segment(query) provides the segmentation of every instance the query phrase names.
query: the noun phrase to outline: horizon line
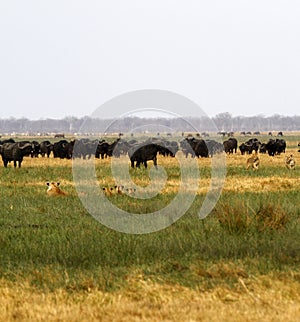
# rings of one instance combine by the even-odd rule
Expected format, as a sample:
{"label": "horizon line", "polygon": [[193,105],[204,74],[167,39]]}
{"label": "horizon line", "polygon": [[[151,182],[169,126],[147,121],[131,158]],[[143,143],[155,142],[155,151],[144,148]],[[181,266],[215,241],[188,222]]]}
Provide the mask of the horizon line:
{"label": "horizon line", "polygon": [[[153,119],[165,119],[188,118],[215,118],[219,116],[228,116],[232,118],[248,118],[259,117],[264,118],[281,117],[285,118],[286,117],[300,117],[300,115],[295,114],[291,115],[287,115],[275,113],[271,115],[265,115],[261,113],[253,115],[233,115],[228,112],[221,112],[213,116],[203,115],[199,116],[193,115],[184,115],[186,116],[181,115],[169,117],[157,116],[152,116],[154,117],[149,116],[145,117],[133,115],[133,116],[128,115],[123,118]],[[112,120],[116,119],[116,117],[93,117],[88,115],[82,116],[68,115],[60,118],[50,117],[42,117],[37,119],[33,119],[22,116],[23,117],[8,116],[10,117],[0,117],[0,121],[7,120],[21,120],[32,121],[36,121],[57,120],[55,121],[70,119],[74,118],[78,120],[83,119],[89,119]]]}

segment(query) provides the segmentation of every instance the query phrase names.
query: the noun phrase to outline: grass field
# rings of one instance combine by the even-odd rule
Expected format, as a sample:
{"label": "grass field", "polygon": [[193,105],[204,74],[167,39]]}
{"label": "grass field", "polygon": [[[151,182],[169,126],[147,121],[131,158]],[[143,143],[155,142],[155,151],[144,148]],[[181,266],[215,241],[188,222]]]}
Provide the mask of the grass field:
{"label": "grass field", "polygon": [[[245,169],[247,156],[231,155],[226,157],[227,173],[221,197],[211,214],[203,220],[198,219],[198,213],[210,183],[210,159],[199,159],[201,178],[196,198],[187,213],[171,226],[155,233],[140,235],[125,234],[110,229],[97,222],[83,206],[75,190],[72,173],[72,161],[41,158],[35,159],[25,158],[21,169],[0,168],[1,209],[0,216],[0,321],[178,321],[297,321],[300,314],[300,156],[297,146],[300,136],[294,134],[285,137],[288,148],[286,154],[293,153],[296,159],[296,169],[291,171],[285,168],[283,155],[272,157],[261,155],[261,168],[256,172]],[[167,182],[161,193],[149,200],[139,200],[126,196],[112,195],[109,200],[123,210],[139,213],[156,211],[168,205],[178,191],[179,173],[176,159],[159,157],[158,164],[165,167],[167,174]],[[96,160],[96,172],[100,188],[115,185],[110,175],[110,160]],[[145,187],[149,182],[149,170],[143,168],[129,171],[135,184]],[[63,190],[69,194],[65,197],[48,197],[46,181],[59,181]],[[122,157],[121,161],[129,164],[127,157]],[[239,138],[239,142],[248,138]]]}

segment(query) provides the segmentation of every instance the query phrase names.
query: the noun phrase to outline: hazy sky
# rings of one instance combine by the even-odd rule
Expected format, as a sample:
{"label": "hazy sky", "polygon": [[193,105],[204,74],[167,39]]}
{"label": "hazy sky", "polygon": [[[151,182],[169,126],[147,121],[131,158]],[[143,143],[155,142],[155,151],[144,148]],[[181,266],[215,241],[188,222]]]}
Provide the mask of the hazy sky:
{"label": "hazy sky", "polygon": [[0,1],[0,118],[23,117],[32,119],[90,115],[101,104],[119,94],[140,89],[156,89],[169,90],[185,96],[198,103],[207,114],[214,115],[227,111],[233,115],[273,114],[299,115],[300,97],[300,1],[258,0],[245,1],[239,0],[192,1],[160,0],[143,1],[139,0],[81,1],[75,0],[29,1]]}

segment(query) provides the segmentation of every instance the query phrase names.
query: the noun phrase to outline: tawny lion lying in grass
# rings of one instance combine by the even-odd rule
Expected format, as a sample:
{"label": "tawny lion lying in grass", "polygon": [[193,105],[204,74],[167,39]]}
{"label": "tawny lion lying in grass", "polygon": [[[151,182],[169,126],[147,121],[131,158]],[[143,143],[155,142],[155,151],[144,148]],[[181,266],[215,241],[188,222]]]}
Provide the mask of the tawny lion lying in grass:
{"label": "tawny lion lying in grass", "polygon": [[59,187],[60,183],[58,181],[57,183],[53,182],[47,182],[48,189],[47,190],[47,194],[50,196],[66,196],[67,194],[66,192],[62,191]]}

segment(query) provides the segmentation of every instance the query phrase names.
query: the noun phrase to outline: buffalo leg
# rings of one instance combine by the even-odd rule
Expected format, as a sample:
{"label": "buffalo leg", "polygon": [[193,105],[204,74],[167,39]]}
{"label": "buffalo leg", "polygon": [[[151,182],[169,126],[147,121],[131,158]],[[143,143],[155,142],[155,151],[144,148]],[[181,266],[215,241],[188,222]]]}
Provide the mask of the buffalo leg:
{"label": "buffalo leg", "polygon": [[157,169],[157,158],[156,156],[153,160],[155,168]]}

